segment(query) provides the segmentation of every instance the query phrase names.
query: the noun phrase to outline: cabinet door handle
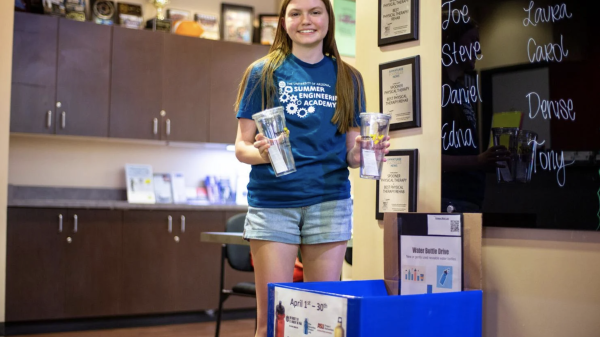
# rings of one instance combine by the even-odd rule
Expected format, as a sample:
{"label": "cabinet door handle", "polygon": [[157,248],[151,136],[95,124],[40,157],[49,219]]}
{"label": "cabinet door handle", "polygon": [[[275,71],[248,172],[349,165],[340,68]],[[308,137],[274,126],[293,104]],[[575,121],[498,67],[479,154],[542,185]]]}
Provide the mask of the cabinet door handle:
{"label": "cabinet door handle", "polygon": [[154,135],[157,135],[158,133],[158,118],[154,118],[153,123],[153,131]]}
{"label": "cabinet door handle", "polygon": [[167,119],[166,122],[166,135],[169,136],[171,132],[171,124],[170,119]]}
{"label": "cabinet door handle", "polygon": [[61,115],[61,127],[63,130],[66,126],[66,113],[64,110]]}
{"label": "cabinet door handle", "polygon": [[185,216],[182,215],[181,218],[181,233],[184,233],[185,231]]}
{"label": "cabinet door handle", "polygon": [[77,233],[78,231],[78,216],[76,215],[74,215],[74,233]]}
{"label": "cabinet door handle", "polygon": [[63,218],[62,214],[60,214],[58,215],[59,223],[59,233],[62,233],[63,229]]}
{"label": "cabinet door handle", "polygon": [[171,233],[172,233],[172,216],[169,215],[168,218],[168,232]]}
{"label": "cabinet door handle", "polygon": [[49,110],[47,112],[47,128],[51,128],[52,124],[52,112],[53,111]]}

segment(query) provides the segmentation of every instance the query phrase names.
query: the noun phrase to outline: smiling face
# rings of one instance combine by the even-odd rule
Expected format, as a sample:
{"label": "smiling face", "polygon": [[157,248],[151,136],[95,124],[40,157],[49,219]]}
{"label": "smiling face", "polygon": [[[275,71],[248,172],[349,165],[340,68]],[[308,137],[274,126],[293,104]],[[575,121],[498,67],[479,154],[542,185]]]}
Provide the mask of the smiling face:
{"label": "smiling face", "polygon": [[322,0],[291,0],[286,9],[284,23],[285,30],[292,41],[292,47],[296,48],[300,47],[305,48],[310,48],[317,47],[322,50],[323,40],[328,33],[329,19],[329,15]]}

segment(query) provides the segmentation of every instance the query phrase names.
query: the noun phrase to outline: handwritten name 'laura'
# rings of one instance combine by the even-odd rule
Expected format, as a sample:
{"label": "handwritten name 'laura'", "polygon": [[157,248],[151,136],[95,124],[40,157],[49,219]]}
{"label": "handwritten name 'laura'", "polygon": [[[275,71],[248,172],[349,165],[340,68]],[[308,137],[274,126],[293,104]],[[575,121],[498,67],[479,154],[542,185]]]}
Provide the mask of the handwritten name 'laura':
{"label": "handwritten name 'laura'", "polygon": [[523,25],[526,26],[530,25],[535,26],[539,23],[556,22],[566,18],[569,19],[572,17],[572,13],[568,13],[567,6],[564,2],[563,4],[548,5],[547,8],[539,7],[535,8],[534,9],[535,5],[534,1],[531,1],[528,8],[523,8],[527,14],[527,18],[523,19]]}

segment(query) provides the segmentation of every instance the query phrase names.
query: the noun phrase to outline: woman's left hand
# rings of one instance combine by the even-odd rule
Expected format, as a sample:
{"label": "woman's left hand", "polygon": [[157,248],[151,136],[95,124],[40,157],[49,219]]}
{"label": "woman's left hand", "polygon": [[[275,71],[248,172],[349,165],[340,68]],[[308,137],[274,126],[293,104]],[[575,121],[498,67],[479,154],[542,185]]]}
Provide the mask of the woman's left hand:
{"label": "woman's left hand", "polygon": [[[355,142],[353,148],[348,152],[347,159],[348,163],[351,168],[356,168],[360,166],[361,145],[362,141],[362,137],[360,135],[355,138]],[[391,137],[389,135],[376,147],[383,150],[383,157],[384,155],[383,161],[385,162],[388,160],[384,157],[389,153],[390,141]]]}

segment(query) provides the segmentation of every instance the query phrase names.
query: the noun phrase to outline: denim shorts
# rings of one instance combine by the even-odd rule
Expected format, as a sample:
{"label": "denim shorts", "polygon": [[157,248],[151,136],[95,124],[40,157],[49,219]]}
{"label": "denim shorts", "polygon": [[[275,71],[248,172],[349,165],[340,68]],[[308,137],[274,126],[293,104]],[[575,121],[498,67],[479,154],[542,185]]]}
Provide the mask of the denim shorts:
{"label": "denim shorts", "polygon": [[262,240],[293,244],[315,244],[333,242],[346,241],[351,238],[352,222],[352,199],[329,201],[309,206],[296,208],[261,208],[249,207],[244,228],[243,238],[249,240]]}

